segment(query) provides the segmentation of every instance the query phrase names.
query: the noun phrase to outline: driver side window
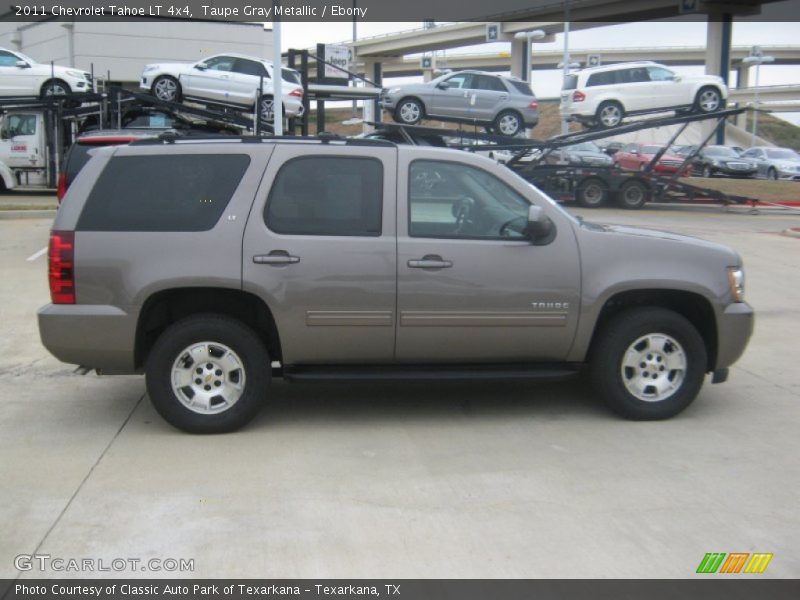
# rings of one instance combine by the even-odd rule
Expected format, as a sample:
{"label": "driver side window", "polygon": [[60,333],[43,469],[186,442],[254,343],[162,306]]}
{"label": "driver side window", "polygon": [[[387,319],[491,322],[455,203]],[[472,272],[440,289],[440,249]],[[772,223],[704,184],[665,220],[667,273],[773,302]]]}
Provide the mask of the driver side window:
{"label": "driver side window", "polygon": [[525,239],[529,204],[523,197],[499,179],[481,169],[458,163],[426,160],[416,160],[409,167],[409,236],[416,237],[470,239]]}
{"label": "driver side window", "polygon": [[209,70],[222,71],[228,72],[233,69],[234,59],[233,57],[225,56],[217,56],[204,61]]}

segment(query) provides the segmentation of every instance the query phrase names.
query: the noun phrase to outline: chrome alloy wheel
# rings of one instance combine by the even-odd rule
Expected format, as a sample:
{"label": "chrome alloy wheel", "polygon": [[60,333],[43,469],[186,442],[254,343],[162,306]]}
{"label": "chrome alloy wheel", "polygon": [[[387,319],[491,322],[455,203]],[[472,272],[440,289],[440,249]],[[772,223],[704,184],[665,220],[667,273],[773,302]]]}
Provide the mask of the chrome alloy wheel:
{"label": "chrome alloy wheel", "polygon": [[627,391],[639,400],[650,402],[658,402],[668,399],[680,389],[686,375],[687,365],[686,355],[680,344],[673,337],[659,333],[654,333],[640,337],[631,344],[623,355],[621,366],[622,381]]}
{"label": "chrome alloy wheel", "polygon": [[515,115],[511,114],[506,114],[498,121],[498,128],[501,133],[508,136],[516,134],[520,128],[519,118]]}
{"label": "chrome alloy wheel", "polygon": [[615,127],[622,121],[622,110],[615,104],[609,104],[600,110],[599,119],[604,127]]}
{"label": "chrome alloy wheel", "polygon": [[698,104],[703,112],[714,112],[719,108],[721,99],[719,93],[715,90],[707,89],[699,96]]}
{"label": "chrome alloy wheel", "polygon": [[172,391],[184,406],[194,412],[201,414],[216,414],[229,410],[240,398],[245,388],[245,371],[242,360],[232,349],[221,343],[209,341],[192,344],[180,352],[172,367],[171,376]]}
{"label": "chrome alloy wheel", "polygon": [[65,86],[58,82],[53,82],[48,84],[43,95],[48,96],[65,96],[69,93]]}
{"label": "chrome alloy wheel", "polygon": [[154,94],[159,100],[166,101],[174,101],[177,96],[177,85],[175,81],[169,78],[161,78],[155,83],[154,90]]}
{"label": "chrome alloy wheel", "polygon": [[419,120],[421,116],[420,106],[415,102],[404,102],[400,108],[399,113],[402,120],[407,123],[413,123]]}
{"label": "chrome alloy wheel", "polygon": [[274,119],[274,102],[272,97],[263,97],[261,101],[260,111],[261,119],[266,122],[272,123]]}

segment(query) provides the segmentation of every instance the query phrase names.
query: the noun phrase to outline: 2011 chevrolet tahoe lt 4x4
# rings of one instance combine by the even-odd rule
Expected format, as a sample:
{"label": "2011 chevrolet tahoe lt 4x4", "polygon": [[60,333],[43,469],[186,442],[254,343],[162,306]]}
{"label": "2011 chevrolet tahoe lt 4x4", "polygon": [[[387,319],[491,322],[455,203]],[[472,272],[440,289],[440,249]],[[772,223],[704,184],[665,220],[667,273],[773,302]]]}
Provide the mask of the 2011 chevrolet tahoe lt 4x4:
{"label": "2011 chevrolet tahoe lt 4x4", "polygon": [[632,419],[662,419],[680,412],[695,398],[708,372],[719,382],[743,352],[753,328],[753,311],[743,300],[744,277],[740,257],[730,248],[683,236],[626,227],[601,226],[578,221],[512,171],[488,159],[457,150],[395,145],[388,142],[235,138],[227,140],[155,141],[99,150],[73,183],[56,217],[49,246],[49,274],[52,302],[38,311],[42,342],[57,358],[108,374],[145,373],[151,401],[168,422],[191,433],[235,430],[253,418],[267,395],[274,360],[286,379],[536,378],[569,375],[587,366],[596,392],[619,414]]}

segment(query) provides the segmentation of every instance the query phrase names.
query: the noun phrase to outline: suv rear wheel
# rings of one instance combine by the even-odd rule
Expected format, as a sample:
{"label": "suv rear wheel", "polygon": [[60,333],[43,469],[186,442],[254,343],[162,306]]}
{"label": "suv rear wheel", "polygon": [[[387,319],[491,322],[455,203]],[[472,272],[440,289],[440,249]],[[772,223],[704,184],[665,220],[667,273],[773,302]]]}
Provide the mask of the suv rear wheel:
{"label": "suv rear wheel", "polygon": [[612,410],[625,418],[637,420],[655,420],[669,418],[679,413],[693,401],[703,383],[707,360],[704,342],[692,324],[682,316],[670,310],[654,307],[625,310],[611,319],[600,332],[591,354],[590,373],[593,386]]}
{"label": "suv rear wheel", "polygon": [[505,110],[498,114],[493,123],[493,130],[502,135],[507,136],[516,136],[524,126],[522,118],[519,113],[513,110]]}
{"label": "suv rear wheel", "polygon": [[618,126],[621,122],[624,116],[624,110],[621,104],[615,101],[607,101],[602,103],[601,103],[597,110],[595,120],[597,125],[603,128],[610,128]]}
{"label": "suv rear wheel", "polygon": [[147,359],[146,370],[147,389],[153,405],[166,421],[178,428],[191,433],[221,433],[236,430],[250,421],[261,408],[271,376],[270,359],[262,341],[252,330],[239,321],[218,314],[204,314],[186,318],[172,325],[161,334]]}
{"label": "suv rear wheel", "polygon": [[703,113],[711,113],[721,109],[723,103],[720,91],[714,87],[705,87],[700,89],[695,100],[695,107],[698,112]]}

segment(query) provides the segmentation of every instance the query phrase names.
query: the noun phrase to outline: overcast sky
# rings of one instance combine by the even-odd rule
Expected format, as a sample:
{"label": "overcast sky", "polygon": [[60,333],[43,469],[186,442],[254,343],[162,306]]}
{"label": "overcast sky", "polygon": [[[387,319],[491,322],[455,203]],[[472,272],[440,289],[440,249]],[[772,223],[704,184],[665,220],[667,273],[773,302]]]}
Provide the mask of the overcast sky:
{"label": "overcast sky", "polygon": [[[642,22],[599,27],[570,33],[570,46],[575,49],[595,49],[629,47],[704,46],[706,42],[706,24],[698,22]],[[317,43],[333,43],[349,40],[352,36],[352,23],[290,23],[282,23],[282,49],[312,47]],[[772,45],[800,45],[798,23],[770,23],[734,22],[733,31],[733,46]],[[776,85],[800,82],[800,66],[764,66],[761,70],[760,81],[762,85]],[[536,71],[532,83],[534,91],[541,97],[551,97],[557,95],[561,84],[560,74],[555,71]],[[360,38],[419,28],[423,24],[418,22],[402,23],[358,23],[358,34]],[[510,51],[510,43],[495,43],[449,50],[445,54]],[[563,47],[563,36],[558,34],[554,43],[544,44],[535,44],[534,49],[559,49]],[[679,67],[674,70],[687,74],[702,72],[703,67]],[[794,123],[800,124],[800,113],[783,114]],[[394,84],[414,80],[414,78],[400,78],[391,80]],[[440,52],[439,65],[443,63]],[[643,54],[642,59],[649,58]]]}

